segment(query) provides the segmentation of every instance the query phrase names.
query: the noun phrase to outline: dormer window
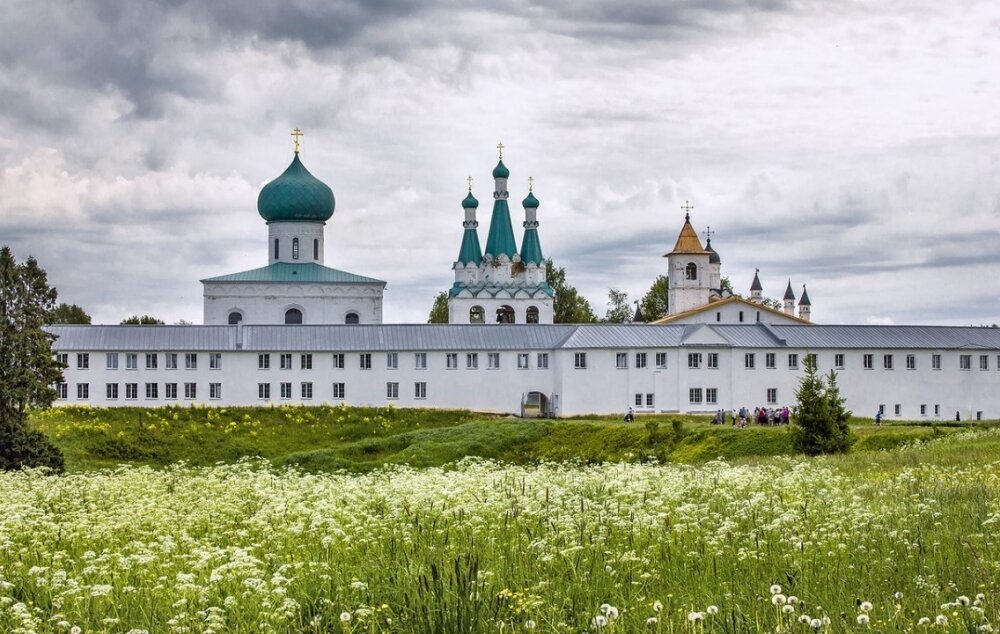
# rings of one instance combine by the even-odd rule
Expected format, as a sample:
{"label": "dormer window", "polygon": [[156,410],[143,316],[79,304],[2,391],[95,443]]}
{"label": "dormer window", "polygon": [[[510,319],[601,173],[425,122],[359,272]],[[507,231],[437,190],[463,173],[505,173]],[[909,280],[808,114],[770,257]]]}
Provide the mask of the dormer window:
{"label": "dormer window", "polygon": [[292,260],[299,260],[299,238],[293,238],[292,245]]}
{"label": "dormer window", "polygon": [[685,269],[685,280],[697,280],[698,266],[693,262],[688,263]]}

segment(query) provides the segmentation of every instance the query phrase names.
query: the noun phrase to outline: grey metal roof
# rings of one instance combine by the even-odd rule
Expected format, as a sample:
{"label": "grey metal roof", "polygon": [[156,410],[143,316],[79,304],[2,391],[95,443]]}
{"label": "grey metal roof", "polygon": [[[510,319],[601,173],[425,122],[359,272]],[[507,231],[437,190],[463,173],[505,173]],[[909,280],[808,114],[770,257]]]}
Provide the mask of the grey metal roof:
{"label": "grey metal roof", "polygon": [[[47,330],[58,337],[53,346],[55,350],[90,351],[223,351],[240,349],[254,351],[378,351],[406,350],[427,351],[636,348],[679,347],[687,335],[701,328],[711,329],[733,347],[821,349],[963,349],[1000,350],[1000,328],[917,326],[768,325],[764,324],[716,325],[589,324],[585,325],[473,325],[387,324],[369,325],[125,326],[48,326]],[[242,345],[237,345],[240,328]]]}
{"label": "grey metal roof", "polygon": [[385,281],[363,276],[314,263],[298,263],[276,262],[264,267],[200,280],[204,283],[330,283],[353,284],[377,284],[386,285]]}

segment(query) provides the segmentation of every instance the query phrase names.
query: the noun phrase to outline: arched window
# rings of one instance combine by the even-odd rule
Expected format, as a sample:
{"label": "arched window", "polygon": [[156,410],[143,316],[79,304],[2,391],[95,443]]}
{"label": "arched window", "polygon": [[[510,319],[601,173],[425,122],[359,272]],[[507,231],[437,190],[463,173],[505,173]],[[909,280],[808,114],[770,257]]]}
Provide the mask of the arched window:
{"label": "arched window", "polygon": [[685,280],[697,280],[697,265],[692,262],[687,264],[685,271]]}
{"label": "arched window", "polygon": [[238,311],[234,311],[228,314],[228,324],[232,325],[240,323],[243,319],[243,315]]}
{"label": "arched window", "polygon": [[274,242],[274,259],[279,259],[279,239],[275,237]]}
{"label": "arched window", "polygon": [[538,308],[534,306],[529,306],[526,312],[526,322],[531,324],[535,324],[539,323],[539,312]]}
{"label": "arched window", "polygon": [[313,246],[313,257],[315,261],[318,261],[319,257],[319,243],[318,239],[314,239]]}
{"label": "arched window", "polygon": [[292,245],[292,260],[299,260],[299,238],[293,238]]}
{"label": "arched window", "polygon": [[359,315],[354,312],[349,312],[345,317],[345,324],[359,324]]}
{"label": "arched window", "polygon": [[515,323],[515,314],[513,308],[508,305],[503,305],[497,309],[496,322],[503,324],[511,324]]}
{"label": "arched window", "polygon": [[303,324],[303,316],[301,310],[293,308],[286,311],[284,324]]}
{"label": "arched window", "polygon": [[485,321],[485,312],[483,307],[477,305],[471,308],[469,317],[472,324],[483,324]]}

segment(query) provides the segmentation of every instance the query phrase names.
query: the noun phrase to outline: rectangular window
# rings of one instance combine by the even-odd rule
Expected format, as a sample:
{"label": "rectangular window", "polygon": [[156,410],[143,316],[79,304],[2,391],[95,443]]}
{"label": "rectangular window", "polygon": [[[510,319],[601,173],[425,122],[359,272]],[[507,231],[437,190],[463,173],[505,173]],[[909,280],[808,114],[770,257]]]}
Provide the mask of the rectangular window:
{"label": "rectangular window", "polygon": [[925,404],[921,404],[920,407],[920,415],[922,416],[926,416],[927,412],[927,405]]}
{"label": "rectangular window", "polygon": [[883,354],[883,366],[885,370],[894,370],[893,354]]}
{"label": "rectangular window", "polygon": [[[106,369],[111,370],[117,370],[119,363],[119,357],[118,353],[106,353]],[[64,365],[66,365],[65,360],[61,360],[57,359]],[[63,354],[59,357],[64,357],[67,355]]]}
{"label": "rectangular window", "polygon": [[264,353],[258,355],[258,370],[268,370],[270,367],[270,354]]}
{"label": "rectangular window", "polygon": [[386,369],[398,369],[398,353],[394,352],[389,352],[386,356]]}
{"label": "rectangular window", "polygon": [[706,367],[710,369],[718,369],[719,365],[719,357],[718,353],[713,352],[707,353],[706,362]]}
{"label": "rectangular window", "polygon": [[932,370],[941,370],[941,354],[932,354]]}
{"label": "rectangular window", "polygon": [[744,320],[744,311],[740,310],[738,314],[738,321],[742,323]]}
{"label": "rectangular window", "polygon": [[616,353],[616,368],[621,369],[626,369],[628,366],[627,361],[628,357],[628,353]]}
{"label": "rectangular window", "polygon": [[652,409],[654,408],[654,394],[650,393],[646,393],[646,407]]}
{"label": "rectangular window", "polygon": [[939,404],[935,404],[934,407],[934,414],[935,416],[939,416],[940,414],[940,406]]}
{"label": "rectangular window", "polygon": [[221,395],[222,387],[221,383],[209,383],[209,398],[217,400],[221,399]]}
{"label": "rectangular window", "polygon": [[549,353],[537,353],[537,367],[540,369],[548,369],[549,365]]}
{"label": "rectangular window", "polygon": [[332,385],[333,399],[341,400],[345,398],[345,383],[333,383]]}
{"label": "rectangular window", "polygon": [[788,356],[788,368],[794,370],[798,369],[798,354],[790,353]]}
{"label": "rectangular window", "polygon": [[[62,366],[68,367],[68,353],[57,353],[55,356],[56,362]],[[117,369],[117,353],[113,353],[109,353],[109,355],[114,354],[114,361],[115,365],[113,368],[109,366],[108,369]]]}
{"label": "rectangular window", "polygon": [[667,353],[663,352],[657,352],[655,358],[656,367],[661,369],[667,367]]}
{"label": "rectangular window", "polygon": [[258,398],[262,400],[268,400],[271,398],[270,394],[270,390],[271,386],[269,383],[258,383]]}
{"label": "rectangular window", "polygon": [[145,366],[147,370],[157,369],[158,363],[158,355],[155,353],[145,353]]}
{"label": "rectangular window", "polygon": [[717,404],[718,400],[717,393],[717,388],[705,388],[705,399],[706,403],[711,404]]}
{"label": "rectangular window", "polygon": [[517,365],[518,369],[529,369],[529,357],[528,353],[517,353]]}
{"label": "rectangular window", "polygon": [[755,353],[745,353],[745,369],[755,369]]}
{"label": "rectangular window", "polygon": [[77,400],[85,400],[89,399],[89,383],[76,383],[77,393]]}
{"label": "rectangular window", "polygon": [[289,382],[283,382],[279,384],[280,394],[280,398],[285,399],[290,399],[292,396],[292,384]]}
{"label": "rectangular window", "polygon": [[776,353],[765,353],[765,369],[776,369]]}
{"label": "rectangular window", "polygon": [[777,404],[778,400],[777,395],[777,388],[768,388],[766,392],[766,403],[772,405]]}
{"label": "rectangular window", "polygon": [[695,369],[700,368],[702,361],[702,353],[688,353],[688,368]]}
{"label": "rectangular window", "polygon": [[[89,369],[89,353],[77,353],[77,369]],[[86,384],[77,384],[80,385],[88,385]],[[89,394],[89,387],[87,387],[88,392]]]}
{"label": "rectangular window", "polygon": [[137,399],[138,395],[138,383],[125,383],[125,398],[128,400],[133,400]]}
{"label": "rectangular window", "polygon": [[177,383],[165,383],[164,386],[164,399],[176,400],[178,397],[178,387]]}
{"label": "rectangular window", "polygon": [[575,369],[587,369],[587,357],[585,352],[578,352],[574,354],[574,365]]}
{"label": "rectangular window", "polygon": [[332,356],[334,369],[345,369],[345,353],[334,353]]}
{"label": "rectangular window", "polygon": [[906,370],[916,370],[916,358],[914,354],[906,354]]}
{"label": "rectangular window", "polygon": [[971,355],[960,355],[960,370],[971,370]]}
{"label": "rectangular window", "polygon": [[901,415],[901,404],[895,404],[894,407],[894,413],[896,417],[900,417]]}
{"label": "rectangular window", "polygon": [[300,354],[300,369],[305,370],[311,370],[313,367],[313,355],[310,353]]}
{"label": "rectangular window", "polygon": [[689,400],[690,404],[702,404],[702,388],[689,388]]}
{"label": "rectangular window", "polygon": [[636,408],[638,408],[642,407],[643,403],[643,394],[641,393],[636,393],[635,396],[634,403]]}
{"label": "rectangular window", "polygon": [[415,369],[427,369],[427,354],[423,352],[419,352],[414,354]]}
{"label": "rectangular window", "polygon": [[[106,383],[106,400],[117,400],[119,396],[119,385],[116,383]],[[65,398],[64,394],[61,398]]]}
{"label": "rectangular window", "polygon": [[185,368],[188,370],[196,370],[198,366],[198,357],[197,353],[185,353]]}
{"label": "rectangular window", "polygon": [[845,363],[845,355],[842,353],[838,353],[834,355],[835,361],[834,365],[836,369],[844,369]]}
{"label": "rectangular window", "polygon": [[979,355],[979,370],[989,370],[988,361],[988,355]]}
{"label": "rectangular window", "polygon": [[499,369],[500,365],[500,353],[488,353],[488,369]]}
{"label": "rectangular window", "polygon": [[145,383],[145,399],[158,399],[158,384],[154,383]]}
{"label": "rectangular window", "polygon": [[68,399],[68,383],[60,383],[56,385],[57,393],[57,398],[65,400]]}
{"label": "rectangular window", "polygon": [[647,353],[635,353],[635,369],[642,369],[647,367]]}
{"label": "rectangular window", "polygon": [[186,382],[184,385],[184,398],[187,399],[192,400],[197,398],[197,384],[193,382]]}
{"label": "rectangular window", "polygon": [[209,368],[212,370],[217,370],[221,369],[222,353],[210,353],[209,358]]}
{"label": "rectangular window", "polygon": [[872,370],[874,366],[874,354],[863,354],[863,368],[866,370]]}
{"label": "rectangular window", "polygon": [[426,382],[415,382],[415,399],[425,399],[427,394]]}
{"label": "rectangular window", "polygon": [[313,398],[313,382],[301,382],[300,389],[301,399],[308,400]]}
{"label": "rectangular window", "polygon": [[386,385],[386,395],[387,399],[399,399],[399,382],[388,382]]}
{"label": "rectangular window", "polygon": [[885,406],[884,404],[880,404],[878,407],[878,413],[884,416],[885,414]]}
{"label": "rectangular window", "polygon": [[177,353],[165,353],[164,357],[165,359],[165,368],[169,370],[174,370],[178,369],[178,357]]}
{"label": "rectangular window", "polygon": [[815,368],[819,368],[818,359],[818,355],[814,353],[809,354],[805,355],[807,362],[811,364]]}
{"label": "rectangular window", "polygon": [[137,358],[138,358],[137,353],[125,353],[126,369],[129,370],[136,370],[138,366]]}
{"label": "rectangular window", "polygon": [[457,360],[458,356],[457,353],[446,353],[446,368],[451,370],[457,369]]}
{"label": "rectangular window", "polygon": [[371,353],[361,353],[359,356],[360,369],[365,370],[370,370],[372,366],[372,357]]}
{"label": "rectangular window", "polygon": [[478,369],[478,353],[467,353],[466,358],[467,362],[466,365],[467,369]]}
{"label": "rectangular window", "polygon": [[292,360],[292,353],[283,353],[279,355],[280,369],[283,370],[289,370],[293,369]]}

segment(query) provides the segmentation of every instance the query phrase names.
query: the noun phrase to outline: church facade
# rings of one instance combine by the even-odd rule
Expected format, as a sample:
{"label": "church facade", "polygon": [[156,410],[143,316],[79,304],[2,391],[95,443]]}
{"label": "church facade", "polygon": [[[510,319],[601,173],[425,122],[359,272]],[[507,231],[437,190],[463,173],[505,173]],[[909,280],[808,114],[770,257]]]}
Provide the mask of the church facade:
{"label": "church facade", "polygon": [[547,281],[538,228],[538,200],[529,184],[520,246],[515,239],[508,204],[509,171],[501,158],[493,172],[494,201],[485,249],[479,248],[477,201],[470,190],[463,204],[464,229],[448,300],[450,324],[381,324],[384,282],[324,266],[324,230],[334,211],[333,191],[305,170],[297,149],[288,170],[261,190],[257,210],[268,226],[267,266],[204,280],[205,326],[51,326],[54,351],[66,366],[56,404],[106,406],[333,404],[467,409],[535,416],[563,416],[625,412],[698,412],[793,405],[807,356],[813,356],[822,372],[836,370],[846,405],[858,415],[913,420],[1000,419],[1000,329],[915,326],[818,325],[812,322],[807,292],[796,299],[790,280],[780,306],[765,300],[756,273],[747,300],[722,287],[721,258],[708,240],[703,247],[687,215],[666,264],[670,282],[668,314],[649,324],[553,324],[553,292]]}

